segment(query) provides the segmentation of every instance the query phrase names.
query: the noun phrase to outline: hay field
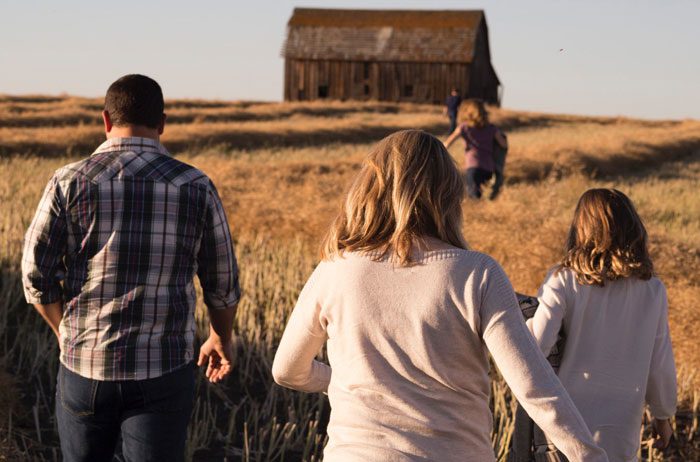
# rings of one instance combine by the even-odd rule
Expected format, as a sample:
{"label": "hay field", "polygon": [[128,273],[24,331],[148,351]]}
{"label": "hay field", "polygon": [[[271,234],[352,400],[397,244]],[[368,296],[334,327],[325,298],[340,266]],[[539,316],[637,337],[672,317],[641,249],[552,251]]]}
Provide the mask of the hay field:
{"label": "hay field", "polygon": [[[187,452],[195,460],[319,460],[329,408],[324,397],[291,392],[271,384],[270,367],[276,345],[296,296],[317,260],[317,243],[336,210],[342,194],[372,143],[389,133],[402,128],[420,128],[443,137],[446,124],[439,107],[377,103],[312,103],[298,104],[177,100],[166,103],[169,120],[163,142],[176,156],[208,173],[217,185],[229,217],[241,266],[244,294],[235,325],[240,342],[237,369],[223,385],[212,386],[200,379]],[[473,248],[493,255],[504,267],[518,292],[535,293],[548,268],[556,262],[577,197],[588,187],[615,186],[631,196],[648,226],[657,270],[669,291],[671,329],[683,403],[675,420],[676,440],[664,460],[689,460],[700,455],[700,377],[693,375],[699,363],[700,299],[700,121],[645,121],[623,118],[580,117],[494,110],[491,118],[508,132],[511,148],[506,169],[507,185],[497,201],[465,202],[465,236]],[[103,139],[99,118],[100,100],[68,97],[0,97],[0,265],[0,385],[13,397],[0,405],[0,456],[52,461],[58,454],[52,411],[57,349],[41,320],[23,301],[19,281],[21,242],[46,181],[57,167],[89,154]],[[510,395],[501,380],[493,374],[494,446],[499,457],[504,458],[512,427]],[[665,457],[644,444],[640,455],[651,461]],[[462,147],[458,142],[450,151],[460,163]],[[200,309],[201,331],[205,327],[204,311]]]}

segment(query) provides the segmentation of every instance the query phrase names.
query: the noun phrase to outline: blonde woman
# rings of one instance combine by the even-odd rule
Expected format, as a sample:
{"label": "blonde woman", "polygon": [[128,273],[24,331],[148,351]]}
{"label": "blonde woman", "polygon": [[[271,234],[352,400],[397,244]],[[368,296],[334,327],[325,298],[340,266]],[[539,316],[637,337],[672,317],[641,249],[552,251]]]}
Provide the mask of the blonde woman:
{"label": "blonde woman", "polygon": [[463,106],[464,122],[457,127],[445,141],[445,147],[449,148],[457,138],[462,137],[465,142],[465,154],[467,193],[471,198],[477,199],[481,198],[483,185],[490,180],[496,168],[494,157],[494,143],[498,143],[503,149],[507,149],[507,140],[499,128],[488,122],[488,114],[482,101],[475,100],[467,100]]}
{"label": "blonde woman", "polygon": [[[327,392],[332,409],[328,426],[329,441],[324,452],[325,461],[495,461],[490,436],[492,418],[489,408],[489,350],[513,391],[530,414],[572,461],[606,461],[605,453],[594,444],[587,427],[525,327],[511,284],[499,265],[487,255],[468,250],[461,231],[463,183],[450,155],[439,140],[424,132],[412,130],[395,133],[381,141],[368,155],[325,239],[321,260],[300,294],[278,348],[271,371],[277,384],[307,392]],[[314,358],[326,342],[330,367]]]}
{"label": "blonde woman", "polygon": [[539,293],[540,304],[533,318],[527,322],[543,352],[548,355],[562,327],[567,338],[558,375],[580,411],[597,443],[606,450],[611,461],[635,461],[639,445],[639,432],[645,402],[650,406],[657,447],[667,447],[672,434],[669,418],[676,413],[676,373],[669,333],[666,291],[661,281],[654,276],[653,265],[648,252],[646,230],[631,201],[620,191],[613,189],[591,189],[582,195],[575,210],[562,261],[547,277]]}

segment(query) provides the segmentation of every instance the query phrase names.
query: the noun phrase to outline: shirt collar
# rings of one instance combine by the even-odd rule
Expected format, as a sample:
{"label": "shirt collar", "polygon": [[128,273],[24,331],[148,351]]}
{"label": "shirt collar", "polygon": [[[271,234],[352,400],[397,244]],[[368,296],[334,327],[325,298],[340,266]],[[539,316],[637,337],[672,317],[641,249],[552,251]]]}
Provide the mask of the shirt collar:
{"label": "shirt collar", "polygon": [[172,156],[163,145],[156,140],[150,138],[136,137],[124,137],[120,138],[111,138],[102,143],[93,153],[93,155],[100,153],[116,151],[124,151],[147,152],[157,153],[169,156]]}

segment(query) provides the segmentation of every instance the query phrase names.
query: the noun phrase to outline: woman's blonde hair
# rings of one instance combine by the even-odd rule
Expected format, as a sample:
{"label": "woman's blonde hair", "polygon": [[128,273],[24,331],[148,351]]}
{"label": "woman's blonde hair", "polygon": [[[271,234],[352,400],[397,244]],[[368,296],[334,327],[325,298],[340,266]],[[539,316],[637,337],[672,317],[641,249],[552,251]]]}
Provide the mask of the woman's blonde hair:
{"label": "woman's blonde hair", "polygon": [[415,130],[406,130],[397,132],[385,138],[376,145],[364,161],[360,171],[350,187],[340,211],[327,233],[322,248],[322,259],[331,259],[347,251],[379,251],[379,259],[390,253],[392,259],[402,265],[412,264],[411,255],[412,247],[427,236],[432,236],[456,247],[467,249],[462,233],[462,215],[461,202],[464,196],[464,184],[453,159],[439,140],[426,132]]}
{"label": "woman's blonde hair", "polygon": [[488,115],[483,101],[471,99],[464,102],[460,111],[463,115],[463,121],[470,127],[474,127],[481,128],[488,125]]}
{"label": "woman's blonde hair", "polygon": [[620,191],[613,189],[590,189],[581,196],[577,205],[566,243],[565,254],[560,266],[572,269],[575,273],[577,281],[582,284],[603,286],[605,282],[622,278],[631,277],[647,280],[653,276],[653,264],[649,255],[647,245],[647,233],[643,223],[629,198]]}

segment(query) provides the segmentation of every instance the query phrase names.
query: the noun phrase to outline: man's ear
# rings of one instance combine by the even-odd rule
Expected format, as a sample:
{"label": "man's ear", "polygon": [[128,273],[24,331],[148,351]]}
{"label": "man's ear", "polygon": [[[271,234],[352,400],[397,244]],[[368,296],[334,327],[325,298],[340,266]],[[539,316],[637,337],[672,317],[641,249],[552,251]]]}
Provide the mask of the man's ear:
{"label": "man's ear", "polygon": [[165,113],[163,113],[161,119],[161,120],[158,126],[158,134],[161,135],[163,134],[164,130],[165,122],[166,124],[167,114]]}
{"label": "man's ear", "polygon": [[102,116],[104,125],[105,133],[109,134],[108,133],[112,130],[113,124],[111,120],[109,112],[107,110],[103,110],[102,112]]}

